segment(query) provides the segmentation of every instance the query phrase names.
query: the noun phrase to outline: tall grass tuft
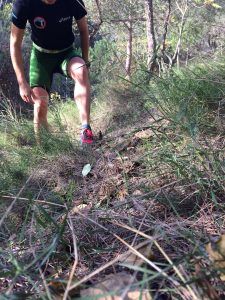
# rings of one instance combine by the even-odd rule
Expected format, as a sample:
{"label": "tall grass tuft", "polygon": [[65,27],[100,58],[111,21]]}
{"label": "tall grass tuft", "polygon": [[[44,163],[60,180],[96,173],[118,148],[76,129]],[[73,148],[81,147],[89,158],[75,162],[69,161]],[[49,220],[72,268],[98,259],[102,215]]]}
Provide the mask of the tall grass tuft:
{"label": "tall grass tuft", "polygon": [[[85,158],[74,153],[77,149],[74,140],[76,118],[71,112],[74,102],[63,103],[59,101],[50,107],[50,123],[57,131],[52,133],[42,131],[43,142],[41,146],[35,146],[31,121],[3,116],[0,126],[0,149],[2,157],[0,180],[2,184],[0,208],[0,278],[5,279],[1,298],[18,297],[33,299],[78,299],[72,293],[79,293],[79,288],[88,290],[88,284],[101,280],[108,274],[123,271],[132,274],[132,281],[121,292],[124,296],[129,289],[137,289],[141,292],[146,290],[153,295],[155,299],[215,299],[224,294],[224,286],[221,277],[222,270],[209,259],[206,244],[218,246],[218,239],[225,230],[224,223],[224,124],[224,64],[215,61],[211,64],[197,64],[185,69],[174,70],[160,77],[152,76],[150,83],[131,83],[126,81],[123,88],[121,81],[119,88],[115,83],[108,99],[124,110],[120,112],[114,109],[109,112],[110,105],[96,103],[96,108],[105,109],[110,121],[106,124],[117,131],[113,137],[109,134],[102,144],[97,144],[97,150],[92,154],[96,156],[88,176],[81,176]],[[57,191],[53,183],[60,179],[66,179],[67,174],[69,179],[66,186],[66,191]],[[124,254],[128,252],[143,260],[141,264],[135,265],[124,259]],[[147,241],[151,251],[143,257],[144,252],[138,251],[136,246]],[[66,155],[65,166],[58,170],[56,166],[62,156]],[[47,168],[48,164],[52,167],[51,181],[47,176],[43,166]],[[135,133],[143,133],[147,128],[148,132],[147,138]],[[118,130],[120,126],[125,129],[122,136]],[[42,180],[37,180],[37,172]],[[90,295],[84,299],[94,299]],[[97,109],[94,114],[98,119]],[[72,161],[68,155],[73,155]]]}

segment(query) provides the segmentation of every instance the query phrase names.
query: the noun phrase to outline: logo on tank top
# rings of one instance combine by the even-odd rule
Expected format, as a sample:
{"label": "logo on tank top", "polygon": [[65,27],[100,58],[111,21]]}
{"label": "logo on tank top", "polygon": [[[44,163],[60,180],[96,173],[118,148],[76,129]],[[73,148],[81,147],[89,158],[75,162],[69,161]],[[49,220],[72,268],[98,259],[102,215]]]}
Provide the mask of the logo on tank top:
{"label": "logo on tank top", "polygon": [[69,16],[67,17],[63,17],[59,20],[59,24],[60,23],[70,20],[71,17]]}
{"label": "logo on tank top", "polygon": [[40,29],[44,29],[46,26],[46,20],[42,17],[35,17],[33,21],[36,28]]}

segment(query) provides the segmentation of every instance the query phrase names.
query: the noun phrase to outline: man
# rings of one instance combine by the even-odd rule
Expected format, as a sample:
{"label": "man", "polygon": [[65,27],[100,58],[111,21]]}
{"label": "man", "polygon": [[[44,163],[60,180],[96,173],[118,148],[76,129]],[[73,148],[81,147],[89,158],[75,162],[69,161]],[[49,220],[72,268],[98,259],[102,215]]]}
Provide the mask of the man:
{"label": "man", "polygon": [[[74,96],[79,112],[81,123],[81,143],[90,145],[93,141],[93,136],[90,125],[90,87],[88,75],[88,67],[89,35],[86,17],[87,13],[84,4],[82,0],[15,0],[12,12],[12,22],[10,40],[10,52],[13,65],[19,86],[20,95],[25,102],[33,104],[34,108],[34,127],[35,133],[39,138],[39,129],[42,127],[48,129],[48,125],[47,116],[49,93],[52,81],[53,73],[58,72],[73,79],[75,83]],[[23,65],[22,54],[22,42],[27,21],[29,21],[31,29],[31,39],[33,43],[30,60],[29,85],[26,79]],[[72,29],[72,24],[73,18],[75,18],[80,34],[82,57],[78,55],[73,47],[74,37]]]}

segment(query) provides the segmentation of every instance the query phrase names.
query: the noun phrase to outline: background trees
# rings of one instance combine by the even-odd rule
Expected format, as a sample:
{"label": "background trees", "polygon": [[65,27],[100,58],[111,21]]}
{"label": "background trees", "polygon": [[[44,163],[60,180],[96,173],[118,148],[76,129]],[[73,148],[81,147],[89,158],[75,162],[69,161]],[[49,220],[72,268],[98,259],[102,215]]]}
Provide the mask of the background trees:
{"label": "background trees", "polygon": [[[198,60],[207,57],[214,57],[218,55],[223,55],[224,47],[225,30],[223,25],[225,17],[225,10],[223,1],[205,0],[176,0],[178,1],[165,0],[161,1],[157,0],[127,0],[123,1],[95,0],[96,1],[87,0],[85,3],[87,8],[90,28],[92,49],[91,53],[93,62],[92,67],[92,77],[96,83],[109,76],[120,75],[130,79],[140,71],[153,71],[158,74],[173,66],[187,65],[194,60]],[[11,71],[8,45],[9,35],[11,1],[7,0],[1,0],[0,5],[1,9],[0,14],[0,51],[1,55],[0,59],[4,58],[4,62],[1,66],[1,88],[5,91],[13,91],[13,95],[18,94],[17,90],[10,86],[4,89],[8,84],[4,74],[10,73],[6,77],[11,77],[14,83],[14,75]],[[59,92],[65,91],[65,82],[56,86],[59,86]],[[30,43],[25,41],[24,45],[29,51]],[[11,93],[7,94],[11,99]]]}
{"label": "background trees", "polygon": [[[87,286],[102,279],[107,274],[121,272],[122,268],[126,268],[128,279],[132,272],[132,278],[123,290],[123,299],[128,288],[141,298],[146,290],[153,294],[151,299],[219,299],[224,296],[224,244],[225,220],[224,216],[225,166],[224,162],[225,108],[224,94],[225,72],[224,45],[224,23],[225,19],[224,0],[127,0],[123,1],[95,0],[86,0],[91,38],[90,59],[92,63],[90,73],[92,88],[92,124],[97,141],[92,152],[80,150],[79,137],[79,120],[72,96],[73,85],[61,77],[55,77],[49,107],[49,121],[55,132],[43,132],[42,146],[36,146],[33,131],[32,106],[22,104],[9,55],[9,37],[11,4],[6,1],[1,1],[0,22],[0,219],[0,281],[1,299],[66,299],[69,291],[64,289],[74,274],[73,285],[82,280],[81,291],[86,285],[84,280],[88,278]],[[130,255],[118,265],[113,263],[127,251],[127,243],[132,247],[143,241],[146,236],[150,241],[150,249],[140,248],[150,266],[138,264],[133,265]],[[27,72],[31,44],[28,30],[24,42],[24,61]],[[70,291],[80,295],[79,288]],[[78,38],[74,44],[79,47]],[[213,237],[209,244],[209,236]]]}
{"label": "background trees", "polygon": [[132,63],[135,71],[135,61],[141,62],[151,69],[150,62],[153,62],[153,70],[156,61],[158,65],[158,70],[162,67],[182,64],[187,63],[192,59],[215,54],[223,50],[225,33],[222,25],[222,21],[224,17],[224,4],[220,1],[202,1],[186,0],[172,1],[168,0],[160,1],[155,0],[135,1],[112,2],[106,0],[94,2],[97,5],[91,5],[87,0],[87,6],[90,7],[90,20],[92,15],[100,20],[96,23],[103,34],[104,38],[115,42],[117,49],[118,61],[125,63],[121,67],[121,72],[124,68],[127,74],[131,75],[132,71]]}

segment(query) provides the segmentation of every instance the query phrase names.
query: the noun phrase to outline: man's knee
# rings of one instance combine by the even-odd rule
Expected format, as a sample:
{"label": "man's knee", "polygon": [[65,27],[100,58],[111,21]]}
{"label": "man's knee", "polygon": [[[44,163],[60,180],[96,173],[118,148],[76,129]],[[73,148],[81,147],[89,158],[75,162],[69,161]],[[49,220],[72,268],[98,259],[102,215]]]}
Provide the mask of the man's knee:
{"label": "man's knee", "polygon": [[47,91],[44,89],[40,87],[34,87],[32,90],[33,93],[32,96],[35,104],[37,101],[37,104],[40,103],[40,105],[46,105],[46,103],[48,103],[49,96]]}
{"label": "man's knee", "polygon": [[75,80],[86,80],[88,77],[88,70],[83,59],[78,57],[75,57],[74,59],[73,57],[69,63],[68,70],[71,77]]}
{"label": "man's knee", "polygon": [[37,122],[42,122],[42,120],[45,120],[47,116],[48,104],[48,93],[44,89],[39,87],[35,87],[34,89],[33,87],[33,93],[34,111],[34,121]]}

